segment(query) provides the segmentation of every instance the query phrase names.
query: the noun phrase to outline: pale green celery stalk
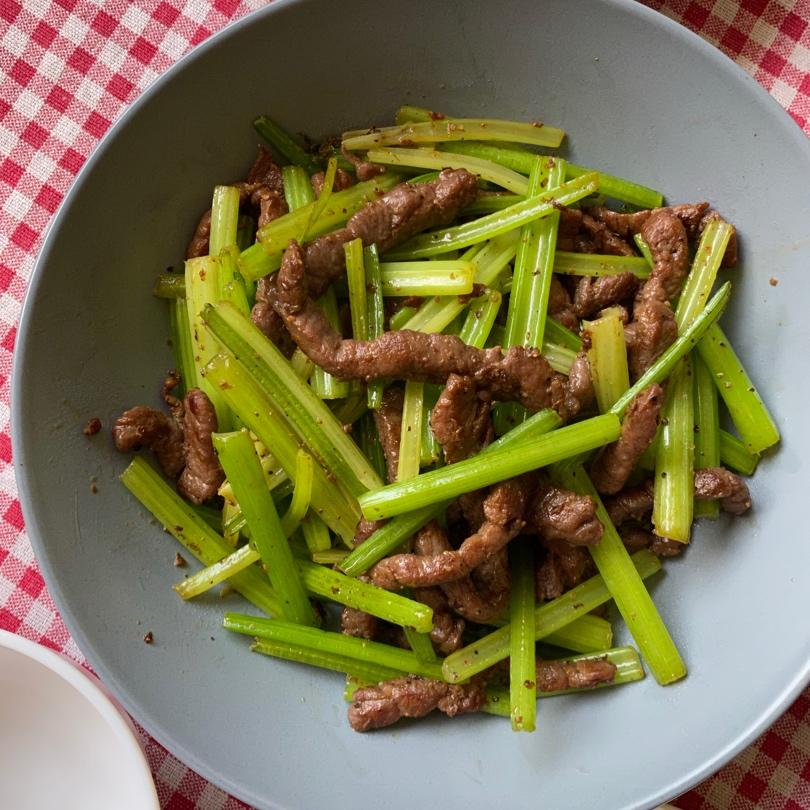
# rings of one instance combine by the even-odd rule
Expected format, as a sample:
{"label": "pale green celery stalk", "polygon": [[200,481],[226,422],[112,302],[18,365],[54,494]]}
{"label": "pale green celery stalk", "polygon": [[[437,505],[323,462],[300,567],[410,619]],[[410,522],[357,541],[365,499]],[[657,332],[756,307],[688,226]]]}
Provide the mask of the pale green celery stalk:
{"label": "pale green celery stalk", "polygon": [[299,241],[303,242],[314,223],[320,219],[332,195],[337,171],[337,158],[331,157],[328,161],[319,195],[313,204],[308,220],[300,232]]}
{"label": "pale green celery stalk", "polygon": [[356,495],[363,491],[380,485],[381,481],[365,457],[331,412],[296,374],[280,352],[247,317],[226,304],[216,308],[207,308],[204,314],[205,322],[226,348],[239,358],[246,369],[279,406],[306,444],[350,493]]}
{"label": "pale green celery stalk", "polygon": [[[634,396],[654,382],[663,382],[670,374],[681,359],[697,345],[702,345],[701,339],[712,330],[715,323],[722,313],[728,301],[732,285],[727,281],[711,299],[703,310],[695,319],[611,408],[611,412],[622,417]],[[710,369],[712,364],[706,362]]]}
{"label": "pale green celery stalk", "polygon": [[649,247],[641,234],[638,233],[634,235],[634,240],[638,249],[651,271],[654,266],[654,261]]}
{"label": "pale green celery stalk", "polygon": [[[143,458],[136,457],[121,475],[121,482],[165,528],[174,537],[196,558],[206,566],[217,562],[230,554],[232,550],[227,544],[176,492]],[[262,610],[270,614],[279,615],[281,609],[279,600],[266,577],[258,569],[242,571],[231,578],[231,584],[240,594]]]}
{"label": "pale green celery stalk", "polygon": [[[282,254],[292,239],[298,239],[307,223],[316,203],[312,202],[265,225],[257,233],[257,242],[242,251],[238,267],[247,281],[256,281],[279,268]],[[391,190],[402,178],[392,173],[386,173],[373,179],[332,194],[328,204],[320,219],[305,233],[304,242],[344,226],[351,216],[380,193]]]}
{"label": "pale green celery stalk", "polygon": [[422,427],[424,396],[424,384],[407,380],[405,388],[399,450],[399,458],[397,476],[397,481],[402,482],[418,476],[420,467]]}
{"label": "pale green celery stalk", "polygon": [[377,562],[395,550],[430,521],[440,515],[447,505],[447,501],[403,514],[385,523],[360,545],[354,548],[338,567],[347,575],[355,577],[365,572]]}
{"label": "pale green celery stalk", "polygon": [[397,111],[395,115],[395,124],[399,126],[405,124],[415,122],[428,122],[445,117],[442,113],[412,105],[402,105]]}
{"label": "pale green celery stalk", "polygon": [[[592,687],[547,692],[543,691],[538,692],[538,698],[548,698],[562,695],[575,694],[596,689],[615,686],[643,679],[645,675],[637,652],[631,647],[608,649],[562,660],[572,663],[585,660],[608,660],[616,666],[616,672],[613,681]],[[507,690],[496,686],[491,686],[486,688],[487,698],[486,703],[481,707],[481,711],[490,714],[506,717],[510,716],[510,702]]]}
{"label": "pale green celery stalk", "polygon": [[[718,396],[711,375],[700,357],[696,354],[693,358],[694,406],[694,466],[696,470],[709,467],[717,467],[720,463],[720,438]],[[718,500],[700,500],[694,499],[694,518],[707,517],[711,519],[718,519],[720,510]]]}
{"label": "pale green celery stalk", "polygon": [[225,613],[223,625],[225,629],[271,641],[284,642],[314,651],[341,655],[364,663],[387,667],[405,673],[442,680],[441,667],[436,663],[421,662],[413,652],[380,643],[336,633],[284,622],[233,613]]}
{"label": "pale green celery stalk", "polygon": [[216,186],[214,190],[211,212],[211,221],[209,241],[209,254],[218,257],[223,248],[236,245],[240,198],[239,191],[235,186]]}
{"label": "pale green celery stalk", "polygon": [[664,686],[686,676],[686,667],[644,584],[634,562],[638,555],[631,558],[626,550],[596,490],[582,466],[560,464],[552,468],[552,478],[558,484],[579,494],[589,495],[597,506],[597,517],[604,527],[604,532],[599,544],[588,548],[598,569],[641,653],[657,681]]}
{"label": "pale green celery stalk", "polygon": [[362,239],[358,238],[344,244],[344,249],[352,330],[353,339],[364,341],[369,339],[367,280],[364,262]]}
{"label": "pale green celery stalk", "polygon": [[228,430],[231,424],[231,417],[220,393],[205,380],[203,370],[206,364],[219,350],[218,342],[204,326],[201,315],[206,305],[218,303],[220,298],[219,261],[216,257],[209,256],[190,259],[185,262],[186,301],[191,340],[194,356],[195,375],[192,383],[186,381],[187,387],[197,387],[202,389],[208,396],[216,411],[218,430]]}
{"label": "pale green celery stalk", "polygon": [[300,524],[304,519],[310,507],[314,477],[315,461],[304,449],[299,449],[296,459],[296,466],[294,476],[295,485],[291,501],[284,518],[290,524]]}
{"label": "pale green celery stalk", "polygon": [[309,175],[305,169],[297,165],[287,165],[282,168],[283,185],[285,198],[289,211],[292,212],[313,202],[315,197]]}
{"label": "pale green celery stalk", "polygon": [[[260,463],[262,467],[266,485],[268,490],[272,491],[289,479],[286,472],[276,458],[271,453],[267,452],[265,447],[264,453],[260,455]],[[220,487],[217,494],[230,503],[236,505],[236,500],[231,486],[226,479]]]}
{"label": "pale green celery stalk", "polygon": [[437,385],[424,384],[423,405],[422,428],[420,451],[420,466],[428,466],[437,462],[442,458],[442,451],[441,446],[435,437],[430,423],[433,409],[443,388]]}
{"label": "pale green celery stalk", "polygon": [[[535,640],[549,640],[552,634],[580,619],[594,609],[611,599],[611,594],[602,575],[596,575],[558,597],[535,608]],[[496,664],[509,656],[511,629],[507,624],[448,656],[443,663],[442,668],[446,681],[454,683],[464,681]],[[661,561],[646,548],[632,555],[631,566],[642,580],[661,570]]]}
{"label": "pale green celery stalk", "polygon": [[381,480],[387,480],[387,471],[385,458],[379,438],[372,412],[368,412],[361,417],[359,424],[358,445]]}
{"label": "pale green celery stalk", "polygon": [[251,215],[241,214],[238,221],[237,238],[237,247],[240,253],[248,248],[255,240],[256,223]]}
{"label": "pale green celery stalk", "polygon": [[[301,523],[301,528],[304,539],[308,549],[313,555],[317,553],[324,552],[331,549],[331,540],[328,527],[316,514],[310,514]],[[343,556],[346,552],[338,552]]]}
{"label": "pale green celery stalk", "polygon": [[559,345],[576,352],[581,351],[583,344],[581,338],[566,327],[561,324],[552,317],[548,317],[546,321],[545,336],[546,340]]}
{"label": "pale green celery stalk", "polygon": [[547,125],[494,119],[449,118],[395,126],[345,132],[342,138],[343,147],[350,150],[369,150],[380,146],[465,141],[469,140],[513,142],[555,148],[561,145],[565,133],[561,130]]}
{"label": "pale green celery stalk", "polygon": [[157,297],[172,300],[185,298],[185,278],[178,274],[168,272],[160,274],[156,280],[152,290],[153,295]]}
{"label": "pale green celery stalk", "polygon": [[266,655],[291,661],[347,674],[366,683],[376,683],[397,678],[402,676],[402,671],[382,666],[370,664],[357,659],[325,652],[314,650],[289,643],[258,639],[250,646],[252,651]]}
{"label": "pale green celery stalk", "polygon": [[424,604],[351,577],[329,568],[304,560],[299,560],[298,564],[304,585],[310,593],[371,614],[399,626],[411,628],[420,633],[429,633],[433,626],[433,610]]}
{"label": "pale green celery stalk", "polygon": [[330,566],[336,566],[350,553],[345,549],[336,549],[330,548],[319,551],[312,551],[311,558],[314,563]]}
{"label": "pale green celery stalk", "polygon": [[235,244],[222,249],[219,258],[219,270],[220,300],[229,302],[246,316],[250,315],[251,307],[247,295],[244,281],[238,269],[238,250]]}
{"label": "pale green celery stalk", "polygon": [[243,516],[240,508],[236,505],[227,501],[224,501],[221,512],[219,526],[215,527],[217,530],[221,530],[225,540],[231,547],[236,548],[239,542],[242,530]]}
{"label": "pale green celery stalk", "polygon": [[[350,383],[338,379],[315,364],[311,382],[312,389],[321,400],[330,400],[343,399],[349,396],[351,389]],[[330,287],[318,302],[323,310],[327,320],[333,329],[340,329],[336,295],[334,287]]]}
{"label": "pale green celery stalk", "polygon": [[404,632],[405,636],[411,649],[419,660],[426,662],[438,662],[438,657],[434,649],[432,641],[429,633],[420,633],[410,628],[405,627]]}
{"label": "pale green celery stalk", "polygon": [[448,148],[460,154],[487,160],[510,169],[524,175],[529,175],[537,154],[514,144],[510,146],[499,146],[495,144],[471,141],[453,143],[450,147],[446,147],[441,144],[437,147],[441,150]]}
{"label": "pale green celery stalk", "polygon": [[314,369],[314,364],[300,348],[296,348],[289,362],[297,377],[306,382],[310,377]]}
{"label": "pale green celery stalk", "polygon": [[715,219],[707,224],[701,237],[690,272],[685,281],[676,308],[675,316],[679,332],[689,325],[704,307],[714,285],[721,262],[734,229],[730,224]]}
{"label": "pale green celery stalk", "polygon": [[638,466],[644,470],[654,471],[655,469],[660,437],[661,428],[660,423],[652,440],[640,457],[638,461]]}
{"label": "pale green celery stalk", "polygon": [[753,475],[759,461],[759,455],[750,452],[742,441],[735,436],[721,429],[719,433],[720,447],[720,455],[722,464],[744,475]]}
{"label": "pale green celery stalk", "polygon": [[[288,476],[294,476],[297,453],[300,445],[300,440],[290,426],[284,413],[274,401],[264,391],[238,360],[226,354],[219,354],[211,361],[206,370],[207,378],[222,391],[223,397],[243,423],[248,428],[259,438],[266,447],[270,447]],[[332,530],[349,544],[353,538],[360,513],[355,499],[347,494],[334,483],[329,481],[320,466],[315,466],[312,499],[313,508]]]}
{"label": "pale green celery stalk", "polygon": [[407,297],[414,296],[421,297],[467,295],[472,292],[475,266],[472,262],[455,261],[386,262],[381,264],[381,278],[383,295],[387,297]]}
{"label": "pale green celery stalk", "polygon": [[511,579],[510,610],[510,694],[509,703],[513,731],[535,731],[537,690],[536,674],[535,635],[535,602],[534,557],[532,545],[526,539],[510,544]]}
{"label": "pale green celery stalk", "polygon": [[389,148],[368,150],[367,159],[374,163],[396,166],[410,166],[428,169],[441,170],[445,168],[464,169],[486,181],[502,187],[518,195],[526,195],[528,186],[526,178],[520,174],[488,160],[456,153],[425,148]]}
{"label": "pale green celery stalk", "polygon": [[670,376],[666,399],[661,416],[661,431],[656,459],[654,504],[652,517],[656,535],[684,543],[689,542],[693,517],[694,485],[694,416],[692,371],[690,361],[687,356]]}
{"label": "pale green celery stalk", "polygon": [[343,425],[353,424],[367,412],[368,408],[365,394],[359,390],[359,385],[357,389],[352,388],[349,396],[345,399],[338,402],[330,403],[330,409],[338,420]]}
{"label": "pale green celery stalk", "polygon": [[[385,312],[384,310],[381,269],[376,245],[371,245],[363,250],[368,309],[367,313],[368,327],[368,339],[372,340],[381,336],[384,330]],[[379,409],[385,386],[382,380],[374,380],[367,384],[367,404],[370,409]]]}
{"label": "pale green celery stalk", "polygon": [[[480,249],[472,248],[462,256],[463,260],[472,262],[475,267],[474,283],[490,288],[515,255],[519,235],[516,231],[493,240]],[[448,299],[438,298],[424,302],[412,317],[397,328],[426,332],[443,332],[462,311],[467,304],[456,297],[452,297]]]}
{"label": "pale green celery stalk", "polygon": [[305,150],[299,141],[283,129],[277,122],[265,115],[261,115],[254,120],[253,125],[259,135],[267,141],[273,149],[291,163],[302,167],[307,173],[312,174],[319,171],[320,167],[315,157]]}
{"label": "pale green celery stalk", "polygon": [[757,455],[780,441],[779,431],[772,417],[722,329],[715,323],[709,329],[698,345],[698,352],[709,370],[734,424],[747,450]]}
{"label": "pale green celery stalk", "polygon": [[493,192],[489,193],[480,193],[474,201],[463,209],[464,216],[488,214],[503,210],[518,202],[521,202],[524,198],[520,196],[504,192]]}
{"label": "pale green celery stalk", "polygon": [[175,584],[173,588],[178,595],[185,600],[195,597],[209,590],[218,584],[233,577],[253,565],[260,558],[258,553],[253,546],[246,544],[226,556]]}
{"label": "pale green celery stalk", "polygon": [[400,260],[424,258],[440,254],[450,250],[466,247],[500,235],[538,219],[552,215],[560,205],[569,205],[598,190],[598,174],[591,173],[566,183],[557,188],[519,202],[503,210],[460,225],[418,236],[391,251],[387,257],[393,260]]}
{"label": "pale green celery stalk", "polygon": [[251,542],[255,545],[280,601],[281,617],[296,624],[316,625],[317,619],[299,574],[298,569],[275,507],[272,497],[266,488],[262,470],[249,435],[246,430],[233,433],[213,435],[213,440],[219,459],[245,517],[251,534]]}
{"label": "pale green celery stalk", "polygon": [[196,385],[196,372],[188,310],[185,300],[177,299],[169,302],[170,323],[173,354],[175,358],[175,366],[181,377],[181,387],[176,395],[183,396],[185,392]]}
{"label": "pale green celery stalk", "polygon": [[644,279],[648,278],[652,268],[643,257],[575,253],[562,251],[555,253],[554,272],[567,275],[584,276],[610,276],[631,272],[639,278]]}
{"label": "pale green celery stalk", "polygon": [[486,345],[488,339],[501,305],[502,299],[501,293],[496,290],[486,290],[483,295],[471,301],[468,308],[468,312],[458,338],[468,345],[481,349]]}
{"label": "pale green celery stalk", "polygon": [[604,619],[590,614],[586,614],[543,638],[544,643],[575,652],[585,653],[608,648],[613,644],[613,629],[611,623]]}
{"label": "pale green celery stalk", "polygon": [[389,327],[391,331],[397,331],[405,327],[409,320],[415,316],[418,311],[417,307],[404,306],[390,317],[389,322]]}
{"label": "pale green celery stalk", "polygon": [[576,359],[576,352],[570,349],[548,341],[544,341],[542,349],[542,353],[545,358],[553,369],[558,372],[569,375],[571,367]]}
{"label": "pale green celery stalk", "polygon": [[602,317],[594,321],[585,322],[584,329],[590,334],[591,344],[588,355],[599,412],[606,413],[630,386],[623,322],[617,310],[611,309],[603,313]]}
{"label": "pale green celery stalk", "polygon": [[[519,452],[508,449],[487,450],[485,463],[481,455],[424,473],[410,480],[395,483],[366,493],[357,499],[367,520],[390,517],[458,496],[602,446],[617,439],[620,432],[620,423],[614,414],[607,414],[579,422],[542,435],[537,435],[519,445]],[[548,424],[559,424],[559,418],[553,410]]]}

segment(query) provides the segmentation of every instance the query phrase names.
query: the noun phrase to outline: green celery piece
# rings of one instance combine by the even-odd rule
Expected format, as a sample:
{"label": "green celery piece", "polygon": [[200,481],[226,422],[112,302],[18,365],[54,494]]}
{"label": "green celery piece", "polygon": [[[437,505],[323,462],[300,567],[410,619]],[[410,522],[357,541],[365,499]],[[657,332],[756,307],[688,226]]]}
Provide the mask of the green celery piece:
{"label": "green celery piece", "polygon": [[527,537],[510,544],[511,579],[510,612],[510,711],[513,731],[535,731],[537,690],[535,643],[535,585],[533,548]]}
{"label": "green celery piece", "polygon": [[265,114],[254,119],[253,125],[257,132],[262,137],[283,157],[291,163],[301,167],[309,174],[314,174],[321,168],[316,158],[304,149],[300,142],[272,119]]}

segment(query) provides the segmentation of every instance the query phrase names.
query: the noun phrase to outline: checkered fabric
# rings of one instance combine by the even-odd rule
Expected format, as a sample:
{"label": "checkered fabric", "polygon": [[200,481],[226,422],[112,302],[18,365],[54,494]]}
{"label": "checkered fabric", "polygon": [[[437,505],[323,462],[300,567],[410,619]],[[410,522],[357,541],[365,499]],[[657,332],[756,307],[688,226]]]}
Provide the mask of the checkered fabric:
{"label": "checkered fabric", "polygon": [[[264,4],[258,0],[143,0],[0,0],[0,627],[52,647],[86,666],[82,653],[71,638],[46,589],[27,538],[13,474],[9,430],[10,368],[21,304],[43,233],[81,166],[115,118],[164,70],[190,49],[233,20]],[[646,0],[647,4],[696,31],[751,73],[810,135],[810,0],[696,0]],[[684,810],[810,809],[810,690],[806,691],[764,736],[708,781],[674,802]],[[142,732],[141,736],[164,809],[234,810],[245,806],[202,779]]]}

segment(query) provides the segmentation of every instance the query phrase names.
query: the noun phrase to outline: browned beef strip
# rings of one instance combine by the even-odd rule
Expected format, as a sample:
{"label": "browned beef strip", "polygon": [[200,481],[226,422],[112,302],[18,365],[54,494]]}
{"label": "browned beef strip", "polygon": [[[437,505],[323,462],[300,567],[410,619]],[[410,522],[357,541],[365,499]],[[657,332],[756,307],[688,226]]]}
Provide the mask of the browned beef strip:
{"label": "browned beef strip", "polygon": [[618,527],[618,532],[623,543],[627,551],[631,554],[642,549],[649,547],[653,540],[654,536],[651,531],[637,524],[627,523]]}
{"label": "browned beef strip", "polygon": [[297,346],[270,302],[271,291],[269,277],[259,279],[256,290],[256,300],[251,312],[251,320],[287,358],[291,357]]}
{"label": "browned beef strip", "polygon": [[344,607],[341,614],[341,632],[346,635],[369,640],[374,639],[377,628],[378,622],[377,618],[360,610],[348,607]]}
{"label": "browned beef strip", "polygon": [[626,272],[618,275],[595,277],[583,277],[578,281],[574,296],[573,307],[576,314],[579,318],[588,318],[603,309],[627,300],[633,296],[638,286],[638,279],[632,272]]}
{"label": "browned beef strip", "polygon": [[533,476],[527,475],[499,483],[492,487],[484,502],[485,521],[479,529],[465,540],[458,550],[447,550],[433,556],[421,556],[414,554],[400,554],[389,557],[376,564],[371,572],[373,583],[390,590],[403,586],[420,587],[451,582],[467,575],[485,560],[495,554],[520,532],[525,524],[523,518],[533,485]]}
{"label": "browned beef strip", "polygon": [[719,499],[721,508],[725,511],[737,515],[743,514],[752,506],[749,490],[742,478],[722,467],[712,467],[695,470],[695,497],[699,499]]}
{"label": "browned beef strip", "polygon": [[196,258],[207,255],[209,251],[209,241],[211,225],[211,210],[209,209],[202,214],[195,228],[193,235],[186,248],[186,259]]}
{"label": "browned beef strip", "polygon": [[634,321],[625,326],[625,338],[628,354],[628,362],[632,379],[637,379],[646,371],[665,349],[673,343],[677,336],[677,326],[674,314],[669,303],[652,299],[641,302],[637,301],[634,307]]}
{"label": "browned beef strip", "polygon": [[412,595],[414,599],[427,605],[433,610],[433,627],[430,633],[431,640],[439,653],[443,655],[448,655],[463,646],[463,635],[466,625],[464,619],[454,615],[451,609],[447,597],[439,587],[427,588],[414,589]]}
{"label": "browned beef strip", "polygon": [[550,316],[569,329],[575,332],[579,332],[579,320],[573,306],[570,295],[567,290],[559,280],[556,275],[552,275],[549,297],[548,310]]}
{"label": "browned beef strip", "polygon": [[682,204],[655,209],[648,209],[633,213],[619,213],[603,207],[594,207],[588,210],[593,218],[605,224],[611,232],[628,240],[641,231],[648,218],[655,212],[665,211],[674,215],[683,223],[692,237],[697,233],[702,219],[708,207],[708,202]]}
{"label": "browned beef strip", "polygon": [[283,174],[281,169],[275,162],[271,154],[265,147],[260,145],[257,157],[246,178],[246,183],[266,186],[273,191],[282,196],[284,192],[283,181]]}
{"label": "browned beef strip", "polygon": [[673,213],[667,209],[660,209],[651,212],[640,231],[650,250],[653,260],[653,270],[639,292],[639,301],[654,298],[661,301],[669,301],[678,294],[688,271],[689,261],[689,251],[687,230],[681,220]]}
{"label": "browned beef strip", "polygon": [[594,566],[590,555],[584,547],[571,545],[563,541],[547,539],[543,539],[545,554],[539,554],[535,566],[535,590],[537,599],[543,601],[554,599],[581,582],[593,572]]}
{"label": "browned beef strip", "polygon": [[613,496],[604,499],[604,505],[612,523],[617,527],[628,521],[640,521],[651,511],[653,506],[654,486],[652,478],[637,486],[626,488]]}
{"label": "browned beef strip", "polygon": [[431,419],[431,428],[436,439],[442,447],[446,463],[455,463],[476,454],[492,441],[494,434],[490,414],[490,402],[480,397],[475,383],[472,378],[451,374],[447,379],[446,385],[433,409]]}
{"label": "browned beef strip", "polygon": [[672,557],[680,555],[684,551],[686,544],[667,538],[659,536],[653,533],[649,548],[657,557]]}
{"label": "browned beef strip", "polygon": [[353,546],[358,546],[370,538],[375,531],[386,521],[372,521],[361,517],[356,527],[353,542]]}
{"label": "browned beef strip", "polygon": [[371,342],[345,339],[329,325],[322,311],[308,294],[304,271],[304,255],[297,243],[291,242],[284,255],[280,271],[277,275],[274,306],[298,345],[315,363],[341,379],[359,379],[367,382],[380,377],[396,378],[443,384],[452,373],[473,378],[479,389],[488,391],[494,399],[519,402],[532,411],[553,406],[565,420],[573,415],[566,400],[567,378],[554,372],[538,351],[521,347],[511,347],[505,355],[497,347],[483,350],[468,346],[455,336],[408,331],[387,332]]}
{"label": "browned beef strip", "polygon": [[536,666],[537,682],[537,689],[542,692],[551,692],[572,689],[587,689],[613,681],[616,673],[616,666],[606,659],[592,659],[576,661],[550,661],[546,660],[538,661]]}
{"label": "browned beef strip", "polygon": [[436,680],[415,676],[407,676],[357,690],[348,711],[348,718],[352,728],[357,731],[366,731],[387,726],[404,717],[421,717],[437,709],[450,716],[478,711],[485,701],[484,682],[476,681],[462,685],[448,684]]}
{"label": "browned beef strip", "polygon": [[[332,190],[335,192],[347,189],[353,185],[355,181],[353,176],[348,172],[343,169],[338,168],[336,172]],[[321,171],[312,175],[310,179],[312,187],[316,197],[320,197],[325,177],[325,172]]]}
{"label": "browned beef strip", "polygon": [[182,427],[177,420],[155,409],[145,406],[136,406],[125,411],[116,421],[112,429],[112,434],[116,448],[122,452],[129,452],[144,447],[150,448],[155,454],[165,474],[171,478],[176,478],[181,472],[185,464],[185,458]]}
{"label": "browned beef strip", "polygon": [[196,504],[200,504],[214,496],[225,477],[213,446],[211,434],[218,430],[216,413],[211,402],[205,393],[195,388],[188,391],[184,400],[184,446],[186,465],[178,481],[177,488],[184,497]]}
{"label": "browned beef strip", "polygon": [[603,528],[596,516],[596,508],[593,499],[558,487],[542,477],[537,486],[526,516],[527,524],[545,539],[564,541],[572,545],[595,545],[602,538]]}
{"label": "browned beef strip", "polygon": [[283,215],[288,213],[288,208],[284,197],[267,186],[260,186],[250,194],[251,203],[259,208],[259,214],[256,225],[260,228]]}
{"label": "browned beef strip", "polygon": [[588,212],[583,212],[582,219],[583,238],[575,242],[581,252],[613,255],[634,256],[636,251],[620,236],[614,233],[602,222],[594,218]]}
{"label": "browned beef strip", "polygon": [[660,412],[664,398],[664,391],[660,385],[652,384],[637,394],[631,402],[623,420],[620,438],[603,449],[591,466],[590,476],[598,492],[605,494],[615,494],[623,487],[639,459],[655,437]]}
{"label": "browned beef strip", "polygon": [[345,148],[341,148],[341,153],[345,159],[354,165],[358,181],[367,181],[378,175],[383,174],[387,170],[386,166],[363,160],[356,155]]}
{"label": "browned beef strip", "polygon": [[386,389],[383,395],[380,407],[372,413],[386,462],[387,479],[390,483],[396,480],[398,469],[404,395],[403,387],[396,385],[392,385]]}

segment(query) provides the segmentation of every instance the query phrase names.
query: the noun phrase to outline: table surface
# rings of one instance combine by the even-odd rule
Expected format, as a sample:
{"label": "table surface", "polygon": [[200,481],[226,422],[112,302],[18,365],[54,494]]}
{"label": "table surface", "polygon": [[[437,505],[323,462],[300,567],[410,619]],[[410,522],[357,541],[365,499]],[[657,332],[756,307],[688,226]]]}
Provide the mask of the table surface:
{"label": "table surface", "polygon": [[[45,230],[82,165],[115,118],[162,72],[188,51],[233,20],[265,4],[257,0],[138,0],[0,0],[0,627],[42,643],[85,665],[83,655],[69,634],[46,589],[27,537],[14,478],[9,426],[11,361],[22,301]],[[810,136],[810,0],[696,0],[646,0],[646,4],[691,28],[742,66],[790,113],[800,127]],[[672,803],[683,810],[810,809],[810,692],[808,688],[770,730],[713,777]],[[162,807],[174,810],[232,810],[246,806],[201,778],[141,731],[141,740],[154,774]]]}

